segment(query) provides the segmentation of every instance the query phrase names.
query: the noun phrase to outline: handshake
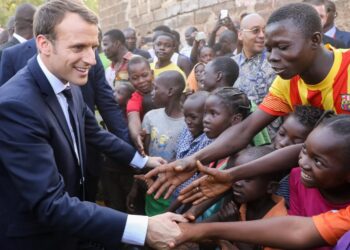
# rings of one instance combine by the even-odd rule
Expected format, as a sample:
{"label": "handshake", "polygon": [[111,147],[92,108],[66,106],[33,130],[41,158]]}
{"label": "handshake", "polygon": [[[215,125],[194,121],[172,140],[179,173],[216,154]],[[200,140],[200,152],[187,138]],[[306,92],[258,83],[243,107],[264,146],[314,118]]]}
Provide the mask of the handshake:
{"label": "handshake", "polygon": [[146,240],[147,245],[154,249],[161,250],[170,249],[174,247],[176,243],[179,238],[183,233],[178,223],[185,222],[188,220],[181,215],[168,212],[166,213],[155,216],[149,218],[149,222],[147,231]]}

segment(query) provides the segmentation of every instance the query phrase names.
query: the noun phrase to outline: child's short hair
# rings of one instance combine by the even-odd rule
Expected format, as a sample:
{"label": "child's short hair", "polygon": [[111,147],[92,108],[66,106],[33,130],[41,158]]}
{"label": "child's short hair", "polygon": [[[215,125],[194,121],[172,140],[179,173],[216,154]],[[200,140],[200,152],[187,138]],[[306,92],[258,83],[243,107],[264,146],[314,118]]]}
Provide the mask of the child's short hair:
{"label": "child's short hair", "polygon": [[239,88],[229,87],[222,87],[214,90],[210,95],[212,95],[216,96],[221,99],[224,104],[232,114],[236,114],[238,113],[242,115],[243,119],[247,117],[250,113],[251,107],[251,103],[246,94],[238,89]]}
{"label": "child's short hair", "polygon": [[269,18],[267,22],[267,26],[274,23],[283,21],[287,20],[291,20],[294,25],[301,31],[304,37],[309,37],[316,32],[322,33],[322,26],[320,18],[318,13],[313,7],[308,4],[302,3],[293,3],[281,7],[273,12]]}
{"label": "child's short hair", "polygon": [[[236,166],[236,164],[235,160],[240,156],[244,154],[250,156],[252,161],[262,157],[273,152],[274,148],[269,145],[263,145],[265,146],[260,146],[248,147],[242,150],[238,153],[233,156],[230,156],[234,159],[230,161],[231,165],[226,168],[231,168],[235,166]],[[271,173],[267,174],[257,175],[268,179],[270,181],[274,181],[279,182],[285,175],[285,171],[278,171]]]}
{"label": "child's short hair", "polygon": [[229,57],[225,56],[221,56],[214,58],[210,63],[214,72],[222,72],[224,81],[225,81],[227,87],[228,86],[233,86],[239,75],[239,67],[235,61]]}
{"label": "child's short hair", "polygon": [[198,91],[190,95],[188,95],[185,101],[186,102],[188,100],[195,100],[199,99],[202,100],[203,98],[203,104],[209,95],[209,92],[205,91]]}
{"label": "child's short hair", "polygon": [[180,72],[173,70],[168,70],[170,71],[165,71],[158,75],[157,78],[158,79],[164,79],[165,86],[168,88],[170,88],[172,87],[176,89],[176,94],[181,95],[182,95],[183,90],[185,89],[185,84],[186,86],[185,80],[183,76]]}
{"label": "child's short hair", "polygon": [[127,67],[127,69],[130,75],[130,68],[135,65],[138,64],[139,64],[143,63],[149,67],[149,69],[151,69],[149,61],[145,58],[141,56],[136,55],[132,57],[129,61]]}
{"label": "child's short hair", "polygon": [[300,105],[296,105],[294,111],[291,115],[295,117],[297,120],[299,122],[305,127],[311,130],[312,129],[314,128],[325,112],[325,111],[313,106]]}

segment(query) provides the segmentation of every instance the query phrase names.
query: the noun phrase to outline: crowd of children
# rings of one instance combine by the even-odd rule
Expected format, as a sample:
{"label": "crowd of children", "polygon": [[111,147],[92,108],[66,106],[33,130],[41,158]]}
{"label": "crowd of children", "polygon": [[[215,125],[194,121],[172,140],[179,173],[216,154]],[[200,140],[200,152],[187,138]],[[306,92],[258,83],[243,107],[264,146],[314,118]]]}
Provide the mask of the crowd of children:
{"label": "crowd of children", "polygon": [[[234,87],[240,72],[240,67],[233,57],[244,50],[239,42],[224,53],[214,50],[223,46],[219,43],[215,44],[213,33],[207,46],[205,37],[197,38],[198,30],[191,26],[186,32],[186,41],[191,41],[185,51],[187,58],[194,66],[189,68],[178,63],[184,55],[178,52],[179,39],[177,33],[164,26],[155,29],[150,59],[135,55],[129,60],[127,68],[129,81],[120,83],[115,89],[115,96],[127,119],[131,140],[141,154],[161,157],[168,162],[177,162],[149,171],[143,171],[136,175],[126,204],[127,212],[152,216],[167,211],[181,213],[189,220],[197,223],[181,224],[182,234],[172,245],[188,242],[193,243],[182,245],[180,249],[270,249],[317,247],[312,249],[332,249],[327,244],[334,244],[322,223],[325,219],[316,215],[347,208],[350,204],[348,157],[349,149],[348,136],[350,125],[350,117],[338,114],[349,112],[349,106],[347,78],[342,72],[348,72],[349,52],[321,44],[320,22],[317,12],[307,4],[292,4],[281,8],[267,21],[265,43],[268,49],[262,53],[269,59],[268,65],[278,75],[264,101],[257,103],[246,93]],[[229,21],[218,20],[218,28],[226,26],[226,32],[222,33],[222,39],[231,37],[237,39],[237,29],[228,16]],[[276,117],[284,114],[283,121],[274,138],[270,138],[266,128]],[[305,224],[305,240],[287,239],[293,228],[299,228]],[[265,28],[265,24],[263,29],[244,30],[255,34],[261,41]],[[283,37],[286,27],[302,37]],[[300,46],[294,49],[293,39],[304,39]],[[294,216],[316,217],[310,222]],[[183,171],[175,165],[184,165],[189,171]],[[320,233],[315,235],[315,227],[311,227],[312,221]],[[193,159],[202,161],[207,164],[193,163]],[[323,67],[318,63],[323,57],[325,61]],[[329,81],[334,81],[334,85],[326,87]],[[265,219],[260,222],[244,222]],[[254,237],[248,232],[260,234]],[[307,43],[309,51],[303,50]],[[228,131],[235,131],[231,137]],[[305,39],[312,35],[310,42]],[[305,29],[306,21],[310,27]],[[274,239],[274,232],[279,239]],[[332,107],[329,98],[334,102]]]}

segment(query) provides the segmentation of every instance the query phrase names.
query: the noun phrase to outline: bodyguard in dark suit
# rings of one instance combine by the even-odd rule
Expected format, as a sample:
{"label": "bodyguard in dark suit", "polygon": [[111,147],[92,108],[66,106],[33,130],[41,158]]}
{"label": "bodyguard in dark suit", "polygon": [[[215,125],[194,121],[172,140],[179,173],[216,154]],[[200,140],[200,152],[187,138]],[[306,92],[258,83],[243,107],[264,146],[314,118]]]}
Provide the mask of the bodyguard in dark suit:
{"label": "bodyguard in dark suit", "polygon": [[1,45],[0,46],[0,59],[1,61],[2,51],[7,48],[23,42],[33,37],[33,18],[35,11],[35,7],[29,3],[25,3],[18,6],[15,13],[15,21],[14,32],[13,36],[8,42]]}
{"label": "bodyguard in dark suit", "polygon": [[37,46],[40,52],[38,56],[30,59],[27,66],[0,88],[0,249],[24,249],[29,250],[54,249],[80,249],[79,241],[88,240],[101,243],[106,246],[116,247],[121,241],[127,243],[143,244],[147,235],[147,242],[152,246],[158,241],[174,237],[181,232],[173,220],[180,218],[168,213],[155,218],[128,215],[84,201],[86,165],[86,144],[90,144],[124,164],[130,164],[135,167],[154,166],[160,163],[160,158],[142,158],[130,145],[108,132],[100,129],[92,113],[83,100],[80,89],[74,85],[84,85],[87,80],[89,68],[96,63],[94,51],[98,44],[97,17],[77,1],[53,0],[41,7],[37,14],[34,27]]}

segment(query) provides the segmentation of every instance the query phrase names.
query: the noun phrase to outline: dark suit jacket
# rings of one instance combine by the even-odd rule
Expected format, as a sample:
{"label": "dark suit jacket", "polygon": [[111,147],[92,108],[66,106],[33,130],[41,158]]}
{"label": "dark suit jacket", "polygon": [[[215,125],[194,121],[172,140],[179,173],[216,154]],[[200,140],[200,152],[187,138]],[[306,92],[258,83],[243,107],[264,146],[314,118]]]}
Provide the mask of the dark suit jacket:
{"label": "dark suit jacket", "polygon": [[[129,142],[129,136],[127,124],[123,113],[113,96],[113,92],[106,80],[102,63],[97,53],[96,54],[96,64],[90,69],[87,84],[82,87],[81,88],[84,100],[90,109],[94,110],[96,105],[109,131],[125,141]],[[3,54],[3,58],[0,62],[0,86],[6,82],[28,63],[26,62],[37,53],[35,39],[31,39],[31,40],[4,50]],[[88,170],[91,175],[98,175],[99,171],[99,165],[98,163],[99,159],[95,152],[90,148],[88,148],[89,152]]]}
{"label": "dark suit jacket", "polygon": [[78,199],[82,197],[82,185],[80,181],[85,174],[85,143],[89,143],[118,161],[122,164],[129,164],[136,151],[131,146],[112,134],[99,128],[93,115],[84,102],[79,87],[72,86],[72,92],[79,123],[82,169],[78,166],[72,142],[66,121],[53,89],[39,66],[37,60],[34,58],[29,61],[27,66],[0,88],[0,115],[1,119],[0,136],[0,249],[24,249],[28,250],[53,249],[75,249],[77,238],[84,238],[103,243],[109,246],[115,246],[120,242],[125,226],[127,215],[107,208],[101,207],[89,202],[83,202]]}
{"label": "dark suit jacket", "polygon": [[5,49],[13,46],[20,43],[19,40],[14,37],[12,37],[9,41],[1,45],[0,46],[0,60],[1,62],[2,54],[3,50]]}
{"label": "dark suit jacket", "polygon": [[346,46],[346,48],[350,48],[350,32],[342,31],[337,28],[336,27],[335,39],[339,40],[344,42]]}
{"label": "dark suit jacket", "polygon": [[323,36],[323,44],[329,44],[334,47],[337,48],[345,48],[346,46],[344,42],[343,44],[343,41],[336,39],[332,39],[334,38],[324,35]]}

